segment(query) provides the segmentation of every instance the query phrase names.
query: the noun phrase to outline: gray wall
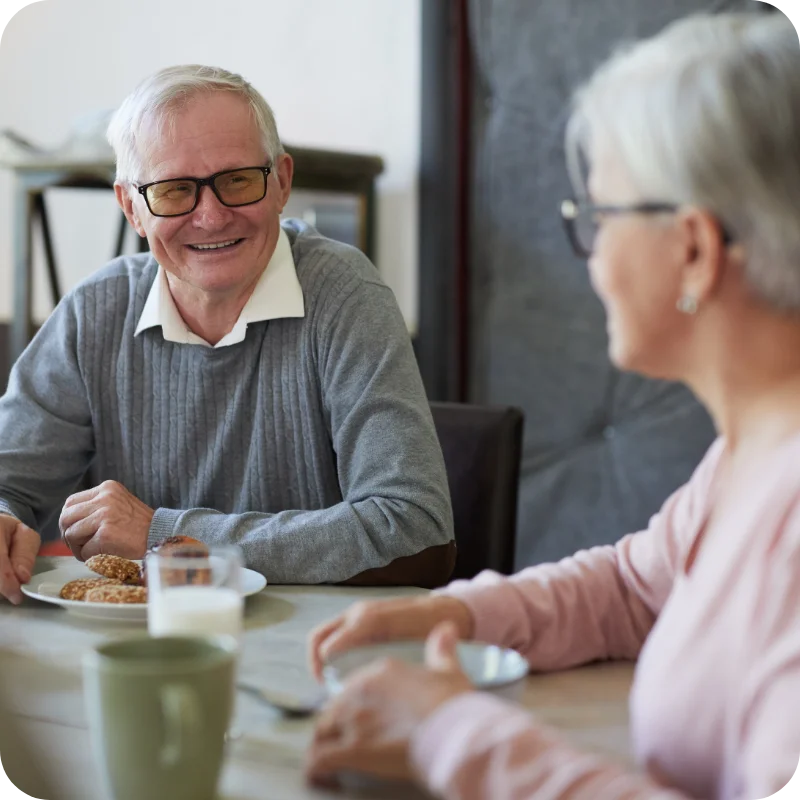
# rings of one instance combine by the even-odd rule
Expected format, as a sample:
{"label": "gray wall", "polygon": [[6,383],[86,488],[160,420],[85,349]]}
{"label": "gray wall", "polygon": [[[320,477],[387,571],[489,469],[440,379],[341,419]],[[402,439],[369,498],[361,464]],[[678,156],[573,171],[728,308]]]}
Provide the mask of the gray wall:
{"label": "gray wall", "polygon": [[519,405],[526,415],[517,558],[517,567],[565,556],[582,547],[616,541],[623,533],[642,528],[672,490],[683,484],[715,436],[709,417],[685,388],[619,373],[608,363],[604,311],[590,288],[585,264],[572,255],[560,224],[559,205],[571,192],[564,163],[563,138],[570,94],[610,52],[617,41],[654,34],[671,20],[696,11],[741,8],[764,10],[765,5],[751,1],[715,2],[691,0],[470,0],[470,34],[474,69],[472,147],[472,202],[470,231],[471,319],[470,399],[475,402]]}

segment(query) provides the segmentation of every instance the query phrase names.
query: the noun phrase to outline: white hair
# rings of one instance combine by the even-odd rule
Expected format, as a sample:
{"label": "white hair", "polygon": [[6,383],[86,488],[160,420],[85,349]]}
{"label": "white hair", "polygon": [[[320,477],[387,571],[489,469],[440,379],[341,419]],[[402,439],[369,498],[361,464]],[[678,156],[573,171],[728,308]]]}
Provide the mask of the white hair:
{"label": "white hair", "polygon": [[715,215],[746,252],[746,280],[766,300],[779,308],[800,310],[800,45],[794,26],[781,14],[732,13],[693,16],[672,24],[655,37],[620,50],[577,92],[566,138],[568,164],[576,189],[585,192],[580,166],[582,157],[590,161],[605,149],[618,157],[641,200],[702,207]]}
{"label": "white hair", "polygon": [[142,157],[139,145],[143,140],[145,128],[155,123],[156,129],[171,125],[177,112],[200,94],[215,92],[230,92],[240,96],[247,103],[258,128],[269,159],[274,160],[284,152],[272,110],[261,94],[239,75],[219,68],[199,65],[183,65],[165,68],[145,79],[123,102],[111,118],[107,132],[107,138],[115,152],[117,179],[120,183],[130,183],[141,179]]}

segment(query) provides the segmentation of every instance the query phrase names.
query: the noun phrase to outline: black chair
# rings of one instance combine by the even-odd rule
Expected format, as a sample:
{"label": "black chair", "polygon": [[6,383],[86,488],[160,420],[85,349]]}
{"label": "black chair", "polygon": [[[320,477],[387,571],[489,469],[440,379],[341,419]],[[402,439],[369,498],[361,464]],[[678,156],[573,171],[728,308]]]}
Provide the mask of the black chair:
{"label": "black chair", "polygon": [[453,507],[455,535],[458,554],[452,579],[471,578],[486,568],[510,575],[514,565],[518,489],[522,446],[523,414],[519,409],[508,407],[487,407],[462,404],[433,402],[430,406],[444,457]]}

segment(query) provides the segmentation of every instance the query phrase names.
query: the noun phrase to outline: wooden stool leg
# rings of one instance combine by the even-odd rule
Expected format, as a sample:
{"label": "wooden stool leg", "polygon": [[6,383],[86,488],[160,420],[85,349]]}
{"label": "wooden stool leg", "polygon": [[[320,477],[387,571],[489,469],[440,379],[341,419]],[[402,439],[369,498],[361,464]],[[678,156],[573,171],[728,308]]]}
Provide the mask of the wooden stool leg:
{"label": "wooden stool leg", "polygon": [[41,226],[45,254],[45,258],[53,305],[57,305],[61,298],[60,282],[59,281],[50,231],[43,192],[37,192],[34,197],[34,208],[39,217]]}
{"label": "wooden stool leg", "polygon": [[114,257],[118,257],[123,254],[125,235],[128,227],[128,223],[124,213],[122,213],[117,239]]}
{"label": "wooden stool leg", "polygon": [[32,312],[32,245],[35,210],[34,196],[19,173],[15,177],[15,191],[13,210],[14,300],[8,356],[9,368],[24,350],[33,335]]}
{"label": "wooden stool leg", "polygon": [[[123,212],[118,232],[116,250],[115,256],[119,256],[123,254],[125,234],[128,228],[128,222]],[[146,238],[138,237],[137,233],[137,251],[140,253],[149,252],[149,245]]]}

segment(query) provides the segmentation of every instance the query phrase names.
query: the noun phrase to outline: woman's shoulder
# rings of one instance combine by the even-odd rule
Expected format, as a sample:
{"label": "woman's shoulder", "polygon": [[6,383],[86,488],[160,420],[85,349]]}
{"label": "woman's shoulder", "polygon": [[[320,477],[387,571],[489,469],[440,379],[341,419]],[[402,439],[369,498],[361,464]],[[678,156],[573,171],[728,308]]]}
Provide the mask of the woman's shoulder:
{"label": "woman's shoulder", "polygon": [[767,551],[778,558],[800,559],[800,431],[782,443],[768,463],[753,477],[761,483],[764,494],[764,517],[770,521],[773,534]]}
{"label": "woman's shoulder", "polygon": [[[775,562],[796,563],[800,555],[800,431],[786,439],[771,451],[751,463],[737,464],[735,483],[722,493],[726,506],[726,518],[730,540],[737,538],[734,531],[739,528],[749,563],[760,564],[759,570],[766,564]],[[718,461],[717,472],[727,453],[723,444]]]}
{"label": "woman's shoulder", "polygon": [[720,473],[726,454],[726,440],[722,437],[718,437],[711,445],[688,481],[679,491],[693,497],[695,501],[692,506],[706,506],[712,495],[715,483]]}

